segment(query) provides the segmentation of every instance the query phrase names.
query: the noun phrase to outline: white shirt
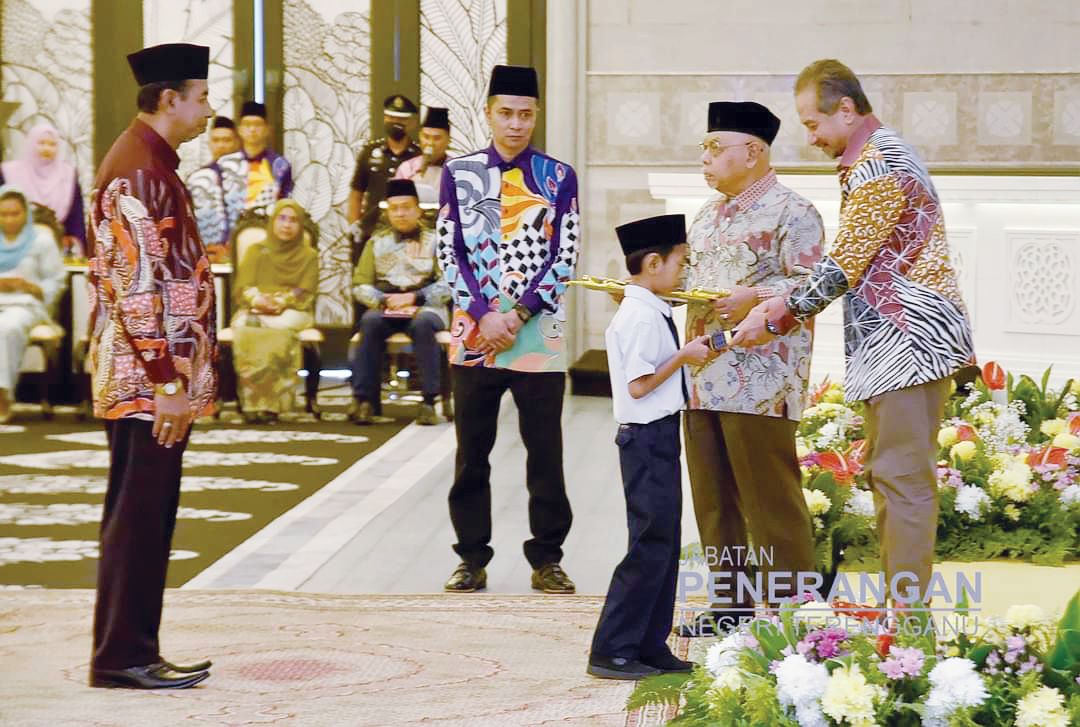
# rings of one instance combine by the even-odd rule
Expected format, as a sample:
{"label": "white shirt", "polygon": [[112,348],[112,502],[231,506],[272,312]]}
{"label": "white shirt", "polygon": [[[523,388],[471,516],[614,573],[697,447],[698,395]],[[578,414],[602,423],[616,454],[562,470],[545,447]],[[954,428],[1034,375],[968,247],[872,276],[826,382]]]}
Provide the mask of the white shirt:
{"label": "white shirt", "polygon": [[615,418],[619,424],[637,423],[642,424],[658,420],[682,410],[685,403],[681,381],[686,371],[681,369],[644,397],[634,400],[629,391],[629,383],[643,376],[655,373],[660,366],[678,352],[678,346],[665,319],[671,317],[671,307],[646,288],[628,283],[620,307],[605,332],[605,336]]}

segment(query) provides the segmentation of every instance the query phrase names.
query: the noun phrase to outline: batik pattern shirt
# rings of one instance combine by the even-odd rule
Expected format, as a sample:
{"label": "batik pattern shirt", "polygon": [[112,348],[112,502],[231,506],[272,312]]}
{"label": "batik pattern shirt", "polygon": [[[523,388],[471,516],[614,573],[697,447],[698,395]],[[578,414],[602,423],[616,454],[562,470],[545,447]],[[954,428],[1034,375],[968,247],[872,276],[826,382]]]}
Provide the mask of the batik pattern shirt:
{"label": "batik pattern shirt", "polygon": [[213,413],[217,385],[214,286],[209,262],[199,236],[188,191],[176,173],[179,161],[175,151],[149,126],[137,120],[115,142],[100,166],[92,196],[88,279],[91,286],[90,361],[95,416],[110,419],[130,417],[151,418],[154,412],[154,385],[182,379],[195,416]]}
{"label": "batik pattern shirt", "polygon": [[[738,286],[757,288],[760,298],[788,294],[806,280],[814,264],[821,260],[824,232],[821,216],[811,202],[778,182],[775,173],[771,172],[733,199],[719,194],[706,202],[695,217],[688,234],[690,253],[685,282],[687,288],[723,289]],[[813,338],[812,320],[766,344],[748,349],[728,348],[703,368],[691,367],[690,409],[761,415],[799,420],[807,398]],[[693,303],[688,306],[686,340],[732,327],[733,323],[722,321],[711,305]]]}
{"label": "batik pattern shirt", "polygon": [[366,245],[353,274],[353,295],[358,302],[370,309],[381,309],[387,294],[411,292],[417,295],[416,312],[428,311],[438,316],[444,326],[448,325],[447,305],[450,299],[450,290],[436,262],[436,239],[433,230],[421,229],[415,237],[404,238],[393,229],[375,233]]}
{"label": "batik pattern shirt", "polygon": [[269,148],[256,157],[249,158],[243,150],[227,155],[193,173],[187,180],[193,201],[201,237],[206,245],[227,245],[235,225],[245,209],[267,209],[280,199],[291,196],[293,188],[292,170],[289,161]]}
{"label": "batik pattern shirt", "polygon": [[[455,308],[451,325],[450,362],[458,365],[500,368],[526,372],[565,371],[567,367],[564,333],[567,318],[564,306],[564,293],[575,268],[580,244],[580,223],[577,199],[577,180],[573,167],[529,147],[511,161],[504,161],[493,146],[447,162],[441,183],[440,210],[436,224],[440,262],[452,293]],[[476,350],[480,319],[489,311],[508,312],[520,303],[534,315],[519,330],[512,348],[492,356]]]}
{"label": "batik pattern shirt", "polygon": [[833,300],[844,295],[846,372],[844,393],[850,402],[944,378],[975,360],[971,331],[950,256],[939,198],[926,168],[912,147],[871,115],[850,142],[838,168],[841,188],[840,229],[828,255],[816,266],[807,281],[790,293],[788,308],[795,318],[805,319],[824,309]]}

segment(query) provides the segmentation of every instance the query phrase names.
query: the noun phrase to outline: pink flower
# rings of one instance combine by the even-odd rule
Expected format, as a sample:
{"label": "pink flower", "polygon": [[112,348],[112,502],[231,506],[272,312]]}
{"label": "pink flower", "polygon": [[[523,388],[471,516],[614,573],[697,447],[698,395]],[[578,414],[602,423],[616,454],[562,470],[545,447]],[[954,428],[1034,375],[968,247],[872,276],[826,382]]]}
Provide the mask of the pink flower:
{"label": "pink flower", "polygon": [[879,669],[889,678],[896,680],[906,677],[914,677],[920,674],[925,662],[925,655],[919,648],[911,648],[893,647],[890,651],[887,659],[879,665]]}

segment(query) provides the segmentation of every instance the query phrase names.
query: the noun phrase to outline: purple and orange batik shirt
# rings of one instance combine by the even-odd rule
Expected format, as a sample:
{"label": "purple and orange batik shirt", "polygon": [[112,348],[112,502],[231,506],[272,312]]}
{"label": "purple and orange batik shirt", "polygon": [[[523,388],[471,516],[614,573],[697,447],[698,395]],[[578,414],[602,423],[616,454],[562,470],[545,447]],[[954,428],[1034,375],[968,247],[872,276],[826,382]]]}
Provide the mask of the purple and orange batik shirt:
{"label": "purple and orange batik shirt", "polygon": [[187,189],[175,172],[180,161],[174,149],[148,125],[136,119],[118,138],[100,165],[92,196],[88,278],[91,286],[90,359],[95,416],[107,419],[131,417],[151,418],[154,412],[154,385],[182,379],[195,417],[213,413],[217,387],[214,285],[210,265],[200,236]]}
{"label": "purple and orange batik shirt", "polygon": [[[575,269],[580,243],[580,221],[577,200],[577,178],[571,166],[529,147],[511,161],[504,161],[492,145],[485,149],[447,161],[443,174],[437,223],[438,253],[455,307],[451,324],[450,363],[460,365],[508,369],[525,372],[565,371],[567,367],[564,333],[566,318],[563,295]],[[533,314],[518,332],[513,347],[498,354],[486,355],[474,349],[479,321],[489,311],[507,312],[520,304]]]}

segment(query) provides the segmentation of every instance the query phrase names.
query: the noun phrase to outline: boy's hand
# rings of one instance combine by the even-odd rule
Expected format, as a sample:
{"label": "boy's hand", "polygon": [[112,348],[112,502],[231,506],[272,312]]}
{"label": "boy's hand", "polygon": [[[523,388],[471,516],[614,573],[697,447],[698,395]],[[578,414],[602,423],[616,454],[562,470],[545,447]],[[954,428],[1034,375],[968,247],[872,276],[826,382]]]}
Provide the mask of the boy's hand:
{"label": "boy's hand", "polygon": [[708,345],[709,337],[705,335],[696,338],[686,343],[680,350],[680,355],[686,363],[698,366],[706,364],[714,354]]}

